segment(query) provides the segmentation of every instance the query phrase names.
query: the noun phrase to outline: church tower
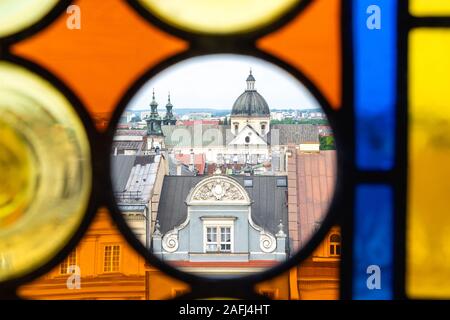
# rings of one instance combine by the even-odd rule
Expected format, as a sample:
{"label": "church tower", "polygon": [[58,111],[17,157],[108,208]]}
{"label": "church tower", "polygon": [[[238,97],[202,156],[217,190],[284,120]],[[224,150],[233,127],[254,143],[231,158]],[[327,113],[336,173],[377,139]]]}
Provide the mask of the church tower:
{"label": "church tower", "polygon": [[151,109],[151,115],[144,120],[147,122],[147,134],[150,135],[162,136],[161,125],[161,119],[159,115],[157,110],[158,104],[155,99],[155,93],[153,89],[153,97],[152,101],[150,105]]}
{"label": "church tower", "polygon": [[151,111],[150,115],[145,120],[147,123],[147,149],[159,152],[159,150],[164,149],[164,136],[161,128],[162,120],[157,111],[158,104],[155,99],[155,94],[153,89],[153,93],[152,102],[150,103]]}
{"label": "church tower", "polygon": [[171,100],[170,93],[169,91],[168,98],[168,102],[166,105],[166,114],[163,120],[163,124],[166,125],[175,125],[177,120],[175,118],[172,111],[173,107],[172,103],[171,105]]}

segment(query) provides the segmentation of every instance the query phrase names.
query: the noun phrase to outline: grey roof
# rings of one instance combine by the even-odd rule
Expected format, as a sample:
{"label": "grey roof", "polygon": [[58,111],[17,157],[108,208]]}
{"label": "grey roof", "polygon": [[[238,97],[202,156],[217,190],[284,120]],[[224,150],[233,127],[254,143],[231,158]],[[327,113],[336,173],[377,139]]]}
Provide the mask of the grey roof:
{"label": "grey roof", "polygon": [[134,166],[135,165],[139,165],[144,166],[148,164],[154,163],[155,161],[155,155],[137,155],[135,158]]}
{"label": "grey roof", "polygon": [[[244,179],[253,179],[253,187],[245,187],[252,201],[252,218],[255,223],[275,235],[279,231],[278,226],[281,220],[284,226],[284,232],[288,235],[287,224],[288,217],[287,200],[287,187],[277,187],[277,179],[283,178],[287,180],[287,177],[279,176],[253,176],[249,177],[241,176],[232,177],[237,180],[244,187]],[[185,221],[187,214],[187,206],[185,202],[190,190],[205,177],[199,176],[165,176],[160,199],[157,218],[161,227],[160,229],[163,234]]]}
{"label": "grey roof", "polygon": [[146,134],[146,130],[138,129],[128,129],[130,130],[124,129],[116,130],[116,131],[114,135],[117,136],[145,136]]}
{"label": "grey roof", "polygon": [[151,155],[143,155],[139,156],[135,155],[117,155],[115,156],[111,156],[111,164],[113,188],[114,192],[122,192],[126,191],[126,186],[131,173],[132,169],[135,165],[139,165],[144,166],[154,162],[155,156]]}
{"label": "grey roof", "polygon": [[112,152],[114,152],[117,147],[118,152],[119,151],[126,150],[139,150],[143,149],[144,143],[144,141],[114,141],[112,145]]}
{"label": "grey roof", "polygon": [[132,167],[134,166],[135,156],[129,155],[118,155],[116,156],[111,156],[111,164],[113,188],[114,192],[121,192],[125,191],[126,187],[131,171]]}
{"label": "grey roof", "polygon": [[264,98],[255,90],[247,90],[239,96],[236,100],[231,111],[231,115],[256,116],[270,116],[270,110],[268,105]]}
{"label": "grey roof", "polygon": [[[319,134],[317,126],[308,124],[278,124],[276,125],[271,125],[270,137],[269,141],[270,141],[272,145],[286,145],[290,144],[311,143],[319,143]],[[275,140],[278,133],[278,144]]]}

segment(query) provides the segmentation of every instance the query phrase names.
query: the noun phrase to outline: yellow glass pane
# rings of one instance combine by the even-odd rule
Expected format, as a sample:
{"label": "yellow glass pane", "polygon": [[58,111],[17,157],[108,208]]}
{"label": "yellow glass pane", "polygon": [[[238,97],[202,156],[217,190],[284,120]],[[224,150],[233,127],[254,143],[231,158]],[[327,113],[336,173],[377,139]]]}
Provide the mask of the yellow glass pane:
{"label": "yellow glass pane", "polygon": [[57,4],[58,0],[0,0],[0,36],[6,36],[22,30],[36,23],[42,18]]}
{"label": "yellow glass pane", "polygon": [[198,33],[227,34],[240,32],[251,31],[271,23],[291,9],[302,0],[193,0],[138,0],[146,9],[151,11],[159,18],[167,23],[179,28]]}
{"label": "yellow glass pane", "polygon": [[416,298],[450,298],[450,200],[449,196],[450,186],[450,53],[450,29],[416,29],[410,34],[409,91],[409,125],[409,182],[407,228],[407,295]]}
{"label": "yellow glass pane", "polygon": [[418,16],[428,16],[449,15],[450,13],[450,0],[410,0],[410,10],[411,14]]}
{"label": "yellow glass pane", "polygon": [[80,120],[67,99],[48,82],[23,68],[7,62],[0,62],[0,228],[0,281],[11,279],[29,272],[47,262],[62,248],[78,228],[85,213],[92,183],[90,160],[90,150],[87,136]]}

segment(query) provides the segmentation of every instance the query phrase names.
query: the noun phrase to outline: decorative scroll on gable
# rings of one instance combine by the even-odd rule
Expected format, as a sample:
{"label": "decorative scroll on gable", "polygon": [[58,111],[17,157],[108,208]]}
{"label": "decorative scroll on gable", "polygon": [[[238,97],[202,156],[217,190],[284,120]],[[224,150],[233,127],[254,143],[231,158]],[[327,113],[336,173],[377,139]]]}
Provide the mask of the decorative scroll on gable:
{"label": "decorative scroll on gable", "polygon": [[231,178],[226,176],[219,176],[219,175],[204,179],[192,189],[186,200],[188,205],[197,204],[204,204],[219,203],[247,205],[251,203],[250,199],[246,191],[238,182]]}
{"label": "decorative scroll on gable", "polygon": [[232,185],[228,182],[218,179],[208,183],[200,188],[193,196],[192,200],[213,200],[222,201],[229,200],[233,201],[238,200],[245,200],[244,195],[236,187]]}

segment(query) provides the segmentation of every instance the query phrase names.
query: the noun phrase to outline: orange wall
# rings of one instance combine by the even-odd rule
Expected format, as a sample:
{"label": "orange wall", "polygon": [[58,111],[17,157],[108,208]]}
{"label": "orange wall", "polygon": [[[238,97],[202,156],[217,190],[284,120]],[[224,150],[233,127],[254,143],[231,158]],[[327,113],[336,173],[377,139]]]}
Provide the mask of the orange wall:
{"label": "orange wall", "polygon": [[[77,257],[77,264],[80,268],[81,274],[81,289],[68,289],[66,283],[69,275],[61,275],[59,266],[54,269],[44,276],[30,284],[19,289],[19,295],[27,298],[50,299],[100,299],[104,298],[111,299],[145,299],[145,261],[128,244],[116,228],[106,210],[100,210],[90,228],[76,249]],[[120,245],[121,250],[119,272],[115,273],[103,273],[104,246],[109,244]]]}
{"label": "orange wall", "polygon": [[328,234],[325,239],[315,250],[311,257],[302,262],[298,268],[297,277],[297,284],[299,292],[299,298],[302,300],[332,300],[339,299],[340,275],[340,257],[334,257],[329,255],[329,236],[334,233],[340,234],[340,229],[337,227],[333,227]]}
{"label": "orange wall", "polygon": [[146,281],[147,287],[147,298],[150,300],[157,300],[170,299],[175,298],[190,291],[190,286],[176,279],[170,277],[166,275],[162,272],[157,269],[153,268],[149,268],[147,272],[147,277]]}
{"label": "orange wall", "polygon": [[[146,265],[145,260],[132,249],[118,231],[105,210],[100,210],[91,227],[77,248],[77,263],[81,270],[81,289],[68,289],[66,285],[68,275],[61,275],[59,266],[46,275],[19,289],[19,295],[25,298],[34,299],[148,299],[154,300],[175,298],[177,294],[189,292],[189,286],[181,281],[171,278],[153,267]],[[276,299],[337,299],[339,295],[339,259],[328,257],[327,249],[328,244],[326,240],[315,251],[312,257],[306,260],[301,266],[295,268],[288,272],[259,284],[255,288],[256,292],[262,294],[270,294]],[[120,269],[118,273],[107,274],[103,273],[103,249],[104,244],[119,244],[121,248],[121,258]],[[332,232],[340,232],[335,227]]]}

